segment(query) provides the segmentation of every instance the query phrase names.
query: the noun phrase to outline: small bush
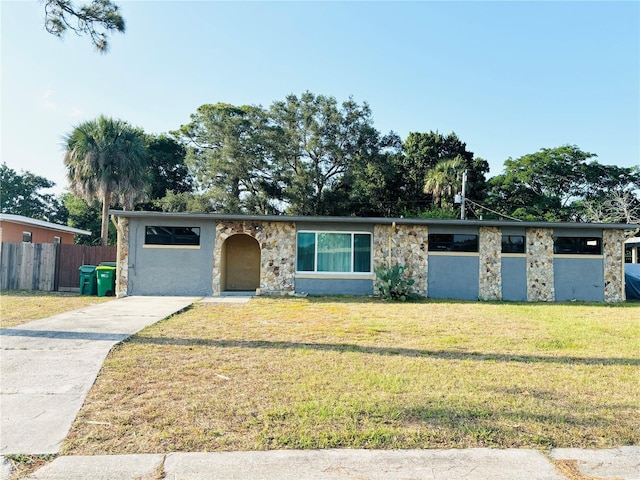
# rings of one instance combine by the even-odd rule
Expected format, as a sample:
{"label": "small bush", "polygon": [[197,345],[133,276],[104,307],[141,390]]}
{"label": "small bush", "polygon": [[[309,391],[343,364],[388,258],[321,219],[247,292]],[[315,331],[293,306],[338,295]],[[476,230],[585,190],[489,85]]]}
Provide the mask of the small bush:
{"label": "small bush", "polygon": [[411,292],[411,288],[415,282],[413,279],[406,279],[405,274],[406,266],[395,265],[393,268],[377,267],[375,271],[377,278],[376,286],[381,297],[387,300],[398,301],[416,300],[421,297],[415,293]]}

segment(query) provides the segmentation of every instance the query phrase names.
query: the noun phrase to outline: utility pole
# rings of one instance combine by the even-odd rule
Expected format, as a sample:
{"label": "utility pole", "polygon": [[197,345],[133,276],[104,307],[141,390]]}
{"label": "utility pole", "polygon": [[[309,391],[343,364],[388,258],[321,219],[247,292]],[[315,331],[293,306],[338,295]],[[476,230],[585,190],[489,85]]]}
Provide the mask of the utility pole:
{"label": "utility pole", "polygon": [[465,200],[466,190],[467,174],[467,170],[465,169],[463,173],[462,179],[462,183],[461,204],[461,212],[460,219],[463,220],[465,219]]}

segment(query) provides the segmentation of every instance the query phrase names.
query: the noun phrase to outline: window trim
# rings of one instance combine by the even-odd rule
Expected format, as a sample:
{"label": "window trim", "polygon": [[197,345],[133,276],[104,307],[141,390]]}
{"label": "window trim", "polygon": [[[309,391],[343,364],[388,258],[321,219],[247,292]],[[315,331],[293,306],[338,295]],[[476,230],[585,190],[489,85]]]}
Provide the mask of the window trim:
{"label": "window trim", "polygon": [[[526,235],[516,234],[504,234],[503,232],[501,242],[501,253],[503,256],[508,255],[525,255],[527,251],[527,246]],[[523,239],[522,246],[522,252],[514,252],[512,251],[506,252],[504,248],[504,237],[520,237]]]}
{"label": "window trim", "polygon": [[[299,278],[306,278],[321,277],[326,278],[330,277],[339,278],[371,278],[373,274],[373,265],[374,261],[373,254],[373,232],[350,230],[311,230],[305,229],[296,231],[295,275]],[[351,271],[347,272],[323,271],[318,271],[318,234],[349,234],[351,237],[350,249],[351,267]],[[314,234],[314,270],[298,270],[298,255],[299,251],[298,246],[298,233]],[[369,271],[365,272],[358,272],[354,271],[354,261],[355,235],[367,235],[370,240],[369,244],[370,248],[369,254],[370,258],[369,267]]]}
{"label": "window trim", "polygon": [[[575,258],[579,257],[594,258],[603,257],[603,241],[602,237],[592,235],[586,236],[554,235],[553,240],[553,250],[554,256],[561,258]],[[559,238],[566,239],[583,240],[584,245],[577,251],[567,251],[557,252],[557,239],[561,239]],[[585,249],[587,242],[594,240],[597,242],[597,246],[599,246],[599,252],[590,252]]]}
{"label": "window trim", "polygon": [[[144,233],[143,248],[173,249],[201,249],[201,237],[202,227],[198,226],[167,225],[144,225]],[[197,234],[198,244],[164,243],[147,243],[148,229],[157,228],[172,229],[171,238],[175,237],[175,229],[188,229],[197,230]]]}
{"label": "window trim", "polygon": [[[480,238],[479,234],[475,233],[463,233],[440,232],[436,233],[428,233],[428,246],[427,250],[429,255],[436,254],[444,254],[453,255],[470,254],[475,255],[479,254],[480,246]],[[432,242],[432,235],[452,235],[452,245],[455,243],[454,238],[457,236],[463,236],[470,237],[472,236],[476,238],[476,250],[463,250],[441,249],[432,249],[432,244],[438,242]]]}

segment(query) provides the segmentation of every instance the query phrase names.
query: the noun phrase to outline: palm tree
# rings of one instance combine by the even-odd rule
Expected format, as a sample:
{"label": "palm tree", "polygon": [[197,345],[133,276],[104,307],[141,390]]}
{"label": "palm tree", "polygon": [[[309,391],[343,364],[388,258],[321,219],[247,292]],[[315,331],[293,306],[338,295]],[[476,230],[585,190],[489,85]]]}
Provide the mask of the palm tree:
{"label": "palm tree", "polygon": [[433,195],[433,203],[440,206],[443,196],[453,196],[455,192],[459,191],[461,187],[462,176],[465,165],[464,160],[459,154],[456,157],[438,162],[435,167],[428,171],[425,178],[424,193]]}
{"label": "palm tree", "polygon": [[96,199],[102,200],[102,213],[101,244],[106,247],[108,239],[108,211],[114,196],[126,208],[132,209],[135,201],[143,197],[147,182],[147,158],[143,140],[143,132],[124,121],[101,116],[96,119],[82,123],[74,128],[72,132],[64,137],[65,152],[64,163],[67,168],[67,176],[72,192],[89,201]]}

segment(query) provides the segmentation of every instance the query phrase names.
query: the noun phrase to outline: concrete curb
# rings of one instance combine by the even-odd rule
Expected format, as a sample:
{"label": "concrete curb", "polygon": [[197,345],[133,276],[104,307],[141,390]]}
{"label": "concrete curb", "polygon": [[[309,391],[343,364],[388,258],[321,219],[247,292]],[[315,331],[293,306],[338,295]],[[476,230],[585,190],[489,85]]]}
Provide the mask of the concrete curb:
{"label": "concrete curb", "polygon": [[[640,446],[600,450],[582,449],[554,449],[547,454],[531,449],[492,449],[360,450],[337,449],[323,450],[285,450],[242,452],[188,453],[97,456],[73,456],[59,457],[26,478],[34,480],[153,480],[163,478],[169,480],[295,480],[451,480],[455,479],[476,480],[572,480],[579,477],[618,480],[640,480]],[[557,459],[576,469],[565,470],[556,468],[553,463]],[[5,468],[0,473],[0,480],[6,480],[10,477]]]}

